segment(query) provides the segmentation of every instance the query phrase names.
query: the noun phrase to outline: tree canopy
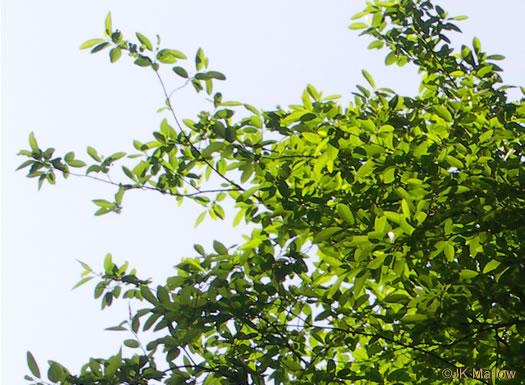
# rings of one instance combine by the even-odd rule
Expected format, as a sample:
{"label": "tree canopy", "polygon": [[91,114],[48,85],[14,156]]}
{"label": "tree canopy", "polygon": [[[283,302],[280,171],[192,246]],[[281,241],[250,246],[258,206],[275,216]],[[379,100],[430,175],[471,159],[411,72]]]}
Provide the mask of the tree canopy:
{"label": "tree canopy", "polygon": [[[523,282],[525,225],[525,99],[509,100],[497,61],[504,57],[483,52],[479,38],[455,51],[449,33],[461,31],[446,11],[426,0],[372,1],[348,27],[372,39],[369,49],[387,49],[386,65],[411,63],[419,69],[421,80],[419,95],[403,96],[390,89],[378,88],[369,72],[362,70],[367,86],[357,85],[353,102],[341,106],[336,95],[326,97],[311,84],[302,93],[302,104],[265,111],[244,103],[223,100],[222,94],[212,89],[227,77],[211,68],[202,48],[187,65],[187,55],[138,33],[132,42],[113,26],[110,13],[105,20],[104,37],[86,41],[81,47],[95,53],[108,50],[112,64],[124,53],[157,78],[165,98],[165,117],[151,139],[134,141],[135,155],[119,151],[104,158],[88,145],[89,164],[71,152],[57,157],[53,148],[42,149],[31,132],[29,139],[30,149],[19,151],[27,160],[21,164],[39,184],[55,184],[56,176],[87,175],[116,185],[114,199],[95,199],[96,215],[119,213],[127,190],[153,190],[181,201],[192,200],[204,207],[196,225],[206,217],[224,220],[223,201],[233,201],[237,210],[233,226],[243,221],[254,228],[243,244],[229,247],[215,239],[212,251],[195,244],[196,255],[184,257],[164,283],[154,283],[107,255],[100,274],[84,263],[80,285],[96,278],[95,294],[104,309],[122,297],[130,301],[130,317],[111,329],[131,333],[115,356],[90,359],[77,374],[50,360],[46,381],[31,352],[27,356],[30,383],[71,385],[150,384],[158,381],[167,384],[378,384],[493,383],[494,378],[518,384],[523,380],[525,361],[525,286]],[[170,102],[171,91],[167,89],[159,70],[167,65],[187,85],[209,96],[214,107],[192,119],[183,119]]]}

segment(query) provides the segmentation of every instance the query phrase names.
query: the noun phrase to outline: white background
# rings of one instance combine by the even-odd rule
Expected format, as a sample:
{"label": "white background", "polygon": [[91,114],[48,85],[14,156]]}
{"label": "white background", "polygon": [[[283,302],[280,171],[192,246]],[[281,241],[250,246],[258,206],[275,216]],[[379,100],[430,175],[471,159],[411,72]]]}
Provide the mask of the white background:
{"label": "white background", "polygon": [[[200,46],[210,59],[210,68],[225,73],[229,80],[215,84],[227,100],[238,100],[266,109],[300,103],[300,95],[308,82],[326,94],[342,94],[344,102],[350,100],[356,83],[366,85],[360,69],[368,69],[379,87],[389,87],[404,95],[415,95],[419,86],[414,67],[383,66],[385,51],[370,51],[366,48],[371,40],[347,29],[351,17],[365,6],[364,1],[215,1],[123,1],[6,0],[2,5],[2,371],[1,384],[25,383],[22,377],[29,373],[25,360],[26,350],[32,350],[44,374],[48,359],[56,360],[75,372],[91,357],[108,356],[118,351],[122,339],[130,336],[103,330],[118,323],[126,317],[125,302],[101,313],[99,301],[93,301],[93,283],[71,291],[81,272],[78,258],[100,272],[104,255],[110,251],[118,264],[127,259],[143,278],[152,277],[161,284],[181,257],[195,255],[191,245],[200,243],[208,247],[213,239],[218,239],[228,246],[240,240],[243,228],[230,228],[234,213],[230,210],[225,222],[206,221],[194,231],[193,224],[201,210],[190,204],[178,207],[174,200],[151,192],[131,192],[125,196],[123,214],[94,217],[95,208],[90,199],[114,197],[115,188],[83,178],[58,179],[57,186],[46,185],[37,193],[36,180],[24,178],[25,173],[13,171],[24,159],[15,155],[19,150],[28,148],[27,135],[33,130],[41,148],[55,147],[60,155],[72,150],[81,158],[88,160],[85,150],[88,143],[105,155],[120,151],[133,152],[132,140],[148,141],[164,116],[155,111],[164,104],[161,91],[152,71],[136,67],[125,54],[116,64],[110,65],[106,51],[93,56],[78,48],[88,38],[102,37],[105,14],[111,9],[114,28],[119,28],[128,39],[138,30],[154,41],[156,33],[160,34],[164,47],[182,50],[191,60]],[[507,61],[501,62],[505,83],[525,85],[523,66],[525,56],[523,25],[525,3],[520,0],[510,1],[466,0],[460,2],[448,0],[439,2],[452,15],[469,15],[469,20],[457,23],[465,34],[450,33],[456,47],[478,35],[485,51],[506,55]],[[181,118],[194,118],[196,113],[209,107],[189,89],[173,97],[175,108]],[[167,73],[171,88],[179,84],[177,76]]]}

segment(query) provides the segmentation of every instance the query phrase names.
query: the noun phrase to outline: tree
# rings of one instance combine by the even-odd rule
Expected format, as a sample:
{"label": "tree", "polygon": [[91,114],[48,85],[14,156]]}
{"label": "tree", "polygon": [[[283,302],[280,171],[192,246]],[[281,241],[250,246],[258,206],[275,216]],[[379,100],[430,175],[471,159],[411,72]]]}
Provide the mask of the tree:
{"label": "tree", "polygon": [[[19,153],[28,158],[19,168],[30,167],[28,176],[54,185],[57,175],[110,175],[116,162],[125,162],[119,182],[103,179],[118,188],[113,200],[95,199],[96,215],[120,212],[125,191],[150,189],[182,201],[190,199],[205,207],[196,224],[208,215],[215,219],[224,219],[223,200],[232,199],[238,211],[233,225],[244,221],[255,228],[239,247],[227,247],[217,240],[210,251],[195,245],[197,256],[183,259],[166,283],[155,285],[106,256],[100,275],[85,264],[79,286],[96,277],[95,295],[105,308],[120,296],[145,305],[111,330],[129,330],[133,337],[122,342],[137,354],[118,353],[108,358],[91,358],[77,375],[52,360],[47,375],[52,384],[148,384],[154,380],[169,384],[333,384],[428,384],[441,383],[448,375],[465,376],[450,383],[492,383],[491,375],[509,379],[509,383],[520,383],[518,370],[525,365],[525,287],[522,283],[525,198],[524,140],[525,100],[509,101],[496,62],[503,57],[483,52],[478,38],[455,54],[447,33],[460,30],[443,9],[425,0],[403,0],[389,2],[373,1],[356,19],[369,15],[369,22],[354,22],[349,28],[374,37],[370,49],[387,48],[386,65],[413,63],[421,72],[420,94],[413,97],[402,96],[389,89],[377,88],[369,72],[362,72],[370,87],[357,86],[354,102],[345,107],[308,85],[299,105],[264,112],[244,103],[223,101],[221,93],[213,93],[214,80],[226,80],[222,73],[208,69],[209,63],[202,50],[196,51],[194,70],[180,64],[187,57],[177,50],[164,48],[137,32],[137,42],[127,41],[106,17],[104,38],[88,40],[81,47],[95,53],[108,48],[111,63],[119,60],[123,51],[133,58],[135,64],[153,72],[160,83],[170,117],[163,120],[150,142],[133,141],[138,154],[117,153],[104,158],[88,146],[89,165],[71,153],[54,158],[54,149],[41,150],[33,134],[29,138],[30,148]],[[185,83],[212,96],[213,109],[192,120],[179,120],[159,72],[167,64]],[[33,355],[28,352],[29,382],[45,383]],[[74,173],[73,168],[85,169],[85,174]]]}

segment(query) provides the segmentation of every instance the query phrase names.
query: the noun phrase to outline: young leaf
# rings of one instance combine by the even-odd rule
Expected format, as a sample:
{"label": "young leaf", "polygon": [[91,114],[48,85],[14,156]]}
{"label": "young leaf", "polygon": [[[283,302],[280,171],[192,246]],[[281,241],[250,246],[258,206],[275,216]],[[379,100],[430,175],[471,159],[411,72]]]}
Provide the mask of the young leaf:
{"label": "young leaf", "polygon": [[396,62],[397,60],[396,54],[394,52],[390,52],[385,58],[385,63],[386,65],[390,65]]}
{"label": "young leaf", "polygon": [[94,148],[90,146],[88,146],[87,149],[87,153],[96,161],[100,162],[101,160],[100,156],[99,156]]}
{"label": "young leaf", "polygon": [[136,32],[136,35],[139,41],[150,51],[154,50],[151,42],[147,37],[142,34],[138,32]]}
{"label": "young leaf", "polygon": [[176,50],[170,49],[161,49],[157,54],[157,60],[158,60],[162,63],[167,64],[171,64],[175,63],[178,59],[184,59],[188,58],[181,52]]}
{"label": "young leaf", "polygon": [[121,56],[121,48],[119,47],[114,47],[116,48],[112,48],[109,53],[110,57],[110,62],[113,63],[117,61]]}
{"label": "young leaf", "polygon": [[356,22],[358,23],[354,23],[349,26],[349,29],[354,30],[356,30],[368,28],[368,25],[364,23]]}
{"label": "young leaf", "polygon": [[499,265],[502,263],[496,260],[491,260],[490,262],[486,264],[482,272],[483,274],[487,274],[487,273],[492,271],[499,267]]}
{"label": "young leaf", "polygon": [[346,222],[351,225],[353,225],[355,221],[355,219],[351,211],[347,206],[343,204],[339,204],[336,209],[339,216]]}
{"label": "young leaf", "polygon": [[376,40],[369,44],[368,49],[380,49],[384,46],[384,42],[379,40]]}
{"label": "young leaf", "polygon": [[89,281],[93,278],[91,275],[90,277],[86,277],[80,280],[78,283],[73,286],[72,290],[75,289]]}
{"label": "young leaf", "polygon": [[109,11],[105,19],[105,31],[108,36],[111,36],[112,30],[112,25],[111,14]]}
{"label": "young leaf", "polygon": [[205,61],[204,53],[202,49],[200,48],[199,48],[196,54],[195,59],[195,66],[197,71],[199,71],[204,67]]}
{"label": "young leaf", "polygon": [[373,79],[369,73],[365,70],[363,68],[362,73],[363,75],[368,82],[372,87],[372,88],[376,88],[375,83],[373,80]]}
{"label": "young leaf", "polygon": [[80,49],[85,49],[90,48],[102,42],[104,42],[104,39],[91,39],[81,44]]}
{"label": "young leaf", "polygon": [[79,168],[86,166],[86,163],[80,160],[69,160],[71,161],[66,161],[67,164],[72,167]]}
{"label": "young leaf", "polygon": [[31,148],[34,153],[39,153],[40,151],[36,140],[33,132],[31,132],[29,136],[29,143]]}
{"label": "young leaf", "polygon": [[473,40],[473,47],[477,55],[478,54],[481,52],[481,45],[480,40],[476,37],[474,37]]}

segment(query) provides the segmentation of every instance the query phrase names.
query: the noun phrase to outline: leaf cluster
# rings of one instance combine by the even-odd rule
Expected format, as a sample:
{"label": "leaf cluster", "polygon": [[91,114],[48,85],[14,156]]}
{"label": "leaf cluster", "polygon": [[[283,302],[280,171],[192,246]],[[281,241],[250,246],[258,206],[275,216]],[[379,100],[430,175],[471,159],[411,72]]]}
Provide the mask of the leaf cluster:
{"label": "leaf cluster", "polygon": [[[163,382],[167,384],[351,384],[432,384],[442,381],[441,369],[462,367],[519,369],[523,367],[525,328],[525,288],[522,283],[525,200],[525,100],[509,101],[495,61],[502,57],[483,52],[478,38],[455,54],[447,32],[460,30],[442,8],[424,0],[372,1],[355,19],[368,15],[370,23],[355,22],[350,27],[374,38],[370,49],[387,48],[386,64],[415,64],[422,74],[419,96],[402,96],[389,89],[377,87],[369,71],[362,72],[372,90],[358,85],[354,101],[345,107],[308,84],[302,95],[302,104],[263,112],[243,103],[223,101],[220,92],[213,95],[213,110],[179,122],[157,68],[186,58],[176,50],[154,49],[149,39],[137,32],[138,44],[122,40],[121,33],[112,29],[110,16],[106,20],[105,40],[90,40],[81,46],[96,52],[113,45],[109,60],[116,61],[124,49],[140,67],[151,67],[159,79],[171,117],[163,120],[151,141],[133,143],[141,158],[132,167],[122,166],[124,182],[106,181],[119,187],[114,202],[95,200],[99,214],[119,211],[125,190],[147,189],[174,196],[177,200],[192,199],[206,209],[197,219],[198,225],[206,215],[222,220],[226,216],[220,202],[230,199],[237,209],[234,225],[244,221],[255,228],[242,245],[228,247],[216,240],[211,251],[195,244],[196,256],[182,259],[166,282],[153,287],[149,280],[140,280],[124,266],[117,267],[108,255],[94,295],[107,307],[120,295],[120,287],[130,286],[124,297],[147,304],[111,330],[126,330],[134,336],[123,341],[125,347],[139,352],[127,358],[121,352],[107,359],[91,359],[75,377],[57,363],[50,363],[49,381],[65,385]],[[20,153],[31,158],[22,165],[31,166],[30,175],[50,181],[48,175],[57,170],[68,176],[70,167],[84,166],[71,155],[51,160],[53,150],[41,151],[31,134],[29,150]],[[174,72],[211,96],[211,81],[226,78],[216,71],[190,73],[176,66]],[[126,155],[119,152],[105,159],[88,146],[88,153],[95,162],[85,172],[107,174],[112,163]],[[28,364],[37,384],[42,382],[35,359],[28,353]],[[208,61],[200,49],[195,58],[196,72],[207,68]],[[86,265],[81,284],[96,275]],[[486,379],[469,378],[461,383],[492,383]],[[250,116],[236,119],[239,108]]]}

